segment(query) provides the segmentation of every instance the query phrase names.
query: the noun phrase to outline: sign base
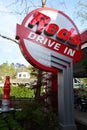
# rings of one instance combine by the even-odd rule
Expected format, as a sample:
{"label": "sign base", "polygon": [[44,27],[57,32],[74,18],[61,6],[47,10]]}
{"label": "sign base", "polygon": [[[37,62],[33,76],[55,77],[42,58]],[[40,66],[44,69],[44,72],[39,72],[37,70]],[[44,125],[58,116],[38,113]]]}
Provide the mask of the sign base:
{"label": "sign base", "polygon": [[59,124],[60,129],[63,130],[77,130],[76,125],[74,124],[62,125],[64,124]]}

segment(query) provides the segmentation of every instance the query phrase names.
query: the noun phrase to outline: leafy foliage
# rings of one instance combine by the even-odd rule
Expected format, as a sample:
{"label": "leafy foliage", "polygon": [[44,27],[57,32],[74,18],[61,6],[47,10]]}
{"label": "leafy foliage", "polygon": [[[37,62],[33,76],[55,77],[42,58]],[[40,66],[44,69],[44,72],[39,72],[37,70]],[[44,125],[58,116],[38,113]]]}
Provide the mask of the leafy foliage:
{"label": "leafy foliage", "polygon": [[77,8],[76,13],[78,17],[80,17],[82,22],[84,22],[84,20],[87,20],[87,1],[81,0],[79,0],[77,4],[78,5]]}
{"label": "leafy foliage", "polygon": [[56,130],[57,127],[58,129],[58,119],[56,114],[55,113],[54,114],[52,110],[48,111],[46,111],[44,104],[36,102],[37,101],[33,100],[23,107],[22,111],[14,111],[12,112],[4,114],[6,115],[1,114],[3,115],[0,115],[0,129],[7,130]]}
{"label": "leafy foliage", "polygon": [[83,87],[86,88],[87,86],[87,78],[79,78],[82,82],[84,85]]}
{"label": "leafy foliage", "polygon": [[[18,86],[17,87],[15,86],[11,86],[11,91],[10,95],[15,97],[16,98],[30,98],[34,97],[34,90],[31,90],[31,88],[23,87],[22,88]],[[3,88],[0,88],[0,93],[2,96],[3,92]]]}
{"label": "leafy foliage", "polygon": [[0,95],[4,94],[3,93],[3,88],[1,86],[0,91]]}
{"label": "leafy foliage", "polygon": [[38,69],[34,67],[31,65],[30,66],[29,64],[28,69],[32,78],[37,78],[38,74]]}
{"label": "leafy foliage", "polygon": [[57,126],[58,128],[58,122],[57,115],[51,111],[47,112],[46,113],[44,105],[41,104],[35,101],[34,101],[30,103],[26,106],[24,108],[22,111],[16,113],[16,119],[19,123],[20,121],[20,123],[24,129],[25,130],[30,130],[28,129],[37,130],[42,130],[40,129],[45,130],[51,129],[49,130],[55,130],[56,128]]}
{"label": "leafy foliage", "polygon": [[26,87],[22,87],[22,88],[17,86],[17,87],[12,86],[11,89],[11,96],[15,96],[17,98],[23,98],[21,97],[25,98],[29,98],[34,97],[34,90],[30,90],[32,89]]}
{"label": "leafy foliage", "polygon": [[74,92],[76,96],[77,94],[78,98],[87,98],[87,87],[85,88],[74,89]]}
{"label": "leafy foliage", "polygon": [[8,62],[6,62],[0,65],[0,80],[6,79],[5,78],[6,76],[10,76],[11,79],[15,79],[16,77],[17,71],[23,68],[25,68],[27,71],[28,69],[29,68],[24,65],[19,63],[13,64],[15,63],[8,64]]}
{"label": "leafy foliage", "polygon": [[0,66],[0,77],[1,81],[3,78],[4,80],[6,76],[11,76],[9,77],[14,78],[16,75],[16,70],[13,64],[9,65],[6,61],[6,63],[4,63],[1,65]]}
{"label": "leafy foliage", "polygon": [[13,113],[2,113],[4,114],[0,115],[0,129],[7,130],[23,130],[23,129],[20,124],[16,121],[13,115]]}

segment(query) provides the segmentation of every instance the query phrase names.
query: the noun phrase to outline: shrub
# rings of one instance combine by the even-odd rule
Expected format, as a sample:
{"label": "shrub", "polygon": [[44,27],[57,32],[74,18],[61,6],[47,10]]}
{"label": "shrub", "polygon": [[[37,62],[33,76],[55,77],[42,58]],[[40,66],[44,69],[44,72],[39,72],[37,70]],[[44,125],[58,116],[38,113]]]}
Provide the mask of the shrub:
{"label": "shrub", "polygon": [[57,126],[58,128],[58,120],[57,115],[50,110],[51,111],[47,112],[46,111],[43,105],[34,101],[30,103],[28,104],[30,105],[26,106],[25,107],[21,112],[17,112],[16,115],[16,119],[19,123],[20,121],[20,123],[24,129],[25,130],[55,130],[56,128]]}

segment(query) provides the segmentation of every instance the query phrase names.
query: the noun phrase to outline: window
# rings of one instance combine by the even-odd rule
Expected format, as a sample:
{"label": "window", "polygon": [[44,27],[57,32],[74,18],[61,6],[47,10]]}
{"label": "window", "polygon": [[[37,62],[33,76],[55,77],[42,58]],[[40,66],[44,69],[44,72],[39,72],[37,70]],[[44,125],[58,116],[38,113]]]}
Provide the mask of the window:
{"label": "window", "polygon": [[26,74],[23,74],[23,78],[27,77],[26,76]]}
{"label": "window", "polygon": [[21,77],[21,75],[20,73],[18,77]]}

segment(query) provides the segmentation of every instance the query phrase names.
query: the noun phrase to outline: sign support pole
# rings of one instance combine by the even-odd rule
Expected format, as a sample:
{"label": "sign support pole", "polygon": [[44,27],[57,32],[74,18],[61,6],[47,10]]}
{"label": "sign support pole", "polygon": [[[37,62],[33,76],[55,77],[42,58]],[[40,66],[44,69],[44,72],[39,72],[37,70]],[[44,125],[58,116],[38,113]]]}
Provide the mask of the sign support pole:
{"label": "sign support pole", "polygon": [[73,66],[72,59],[66,57],[62,58],[59,54],[57,55],[54,53],[52,53],[51,60],[51,65],[59,70],[61,70],[58,73],[58,74],[57,78],[58,76],[57,82],[58,80],[58,111],[59,123],[62,130],[76,130],[76,126],[74,120],[74,110],[73,112],[74,104],[73,89]]}
{"label": "sign support pole", "polygon": [[72,72],[71,74],[72,68],[72,64],[71,67],[66,68],[65,67],[62,71],[58,72],[58,107],[59,117],[60,127],[62,127],[62,130],[76,130],[76,127],[74,122],[74,118],[73,105],[73,92],[72,81],[73,77],[72,79]]}

